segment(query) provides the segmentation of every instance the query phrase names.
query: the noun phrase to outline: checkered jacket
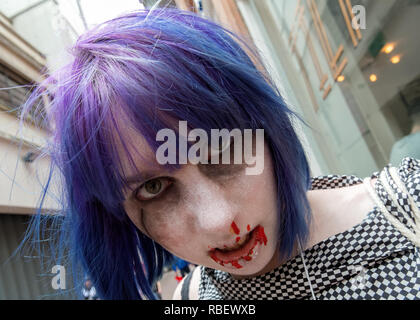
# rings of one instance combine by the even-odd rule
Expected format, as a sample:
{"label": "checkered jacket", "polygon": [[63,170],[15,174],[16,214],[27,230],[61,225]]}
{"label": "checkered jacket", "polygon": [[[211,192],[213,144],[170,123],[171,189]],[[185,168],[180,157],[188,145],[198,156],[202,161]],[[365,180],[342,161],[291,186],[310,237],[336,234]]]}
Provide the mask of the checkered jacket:
{"label": "checkered jacket", "polygon": [[[310,280],[316,299],[420,299],[420,250],[397,230],[384,216],[376,205],[362,222],[343,232],[332,236],[305,250],[304,257]],[[273,299],[312,299],[309,281],[305,272],[301,255],[297,255],[284,264],[265,274],[249,279],[233,279],[229,273],[205,267],[200,267],[199,299],[221,300],[238,299],[254,299],[258,300]],[[397,169],[400,178],[416,204],[420,208],[420,161],[412,158],[404,158]],[[327,175],[312,178],[311,190],[337,188],[363,183],[361,178],[352,176]],[[385,191],[378,179],[375,186],[375,191],[389,212],[406,225],[408,221]],[[395,184],[388,173],[387,180],[395,192],[397,200],[406,214],[414,220],[407,197]],[[370,178],[378,178],[380,172],[374,172]],[[383,169],[388,172],[390,164]]]}

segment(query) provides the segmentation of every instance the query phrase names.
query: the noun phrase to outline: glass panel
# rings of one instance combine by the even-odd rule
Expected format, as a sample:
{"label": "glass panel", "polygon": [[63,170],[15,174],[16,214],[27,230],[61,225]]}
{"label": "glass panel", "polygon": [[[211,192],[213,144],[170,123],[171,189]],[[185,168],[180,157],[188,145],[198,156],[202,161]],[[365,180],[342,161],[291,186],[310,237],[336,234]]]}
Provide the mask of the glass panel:
{"label": "glass panel", "polygon": [[[340,161],[339,172],[366,176],[391,162],[396,166],[404,156],[420,158],[420,61],[417,56],[420,51],[420,41],[417,34],[420,27],[420,1],[416,0],[359,1],[355,7],[350,0],[334,0],[270,1],[266,0],[266,7],[278,22],[279,36],[288,47],[293,60],[291,65],[283,68],[292,68],[304,79],[302,87],[292,87],[297,96],[304,91],[311,96],[313,101],[302,108],[312,107],[318,123],[331,151],[331,155]],[[265,28],[274,27],[267,22]]]}

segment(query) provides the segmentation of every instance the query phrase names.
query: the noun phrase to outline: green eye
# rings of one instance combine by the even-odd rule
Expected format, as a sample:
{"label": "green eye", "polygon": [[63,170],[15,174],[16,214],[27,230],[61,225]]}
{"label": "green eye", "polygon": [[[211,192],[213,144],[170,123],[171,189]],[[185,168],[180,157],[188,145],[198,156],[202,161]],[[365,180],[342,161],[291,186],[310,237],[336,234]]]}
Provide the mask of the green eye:
{"label": "green eye", "polygon": [[135,194],[137,199],[140,200],[144,201],[152,199],[156,197],[168,188],[172,183],[172,181],[168,178],[157,178],[148,181],[141,185],[137,190]]}
{"label": "green eye", "polygon": [[162,184],[160,180],[152,180],[145,183],[145,190],[150,193],[153,194],[158,194],[161,189],[162,185]]}

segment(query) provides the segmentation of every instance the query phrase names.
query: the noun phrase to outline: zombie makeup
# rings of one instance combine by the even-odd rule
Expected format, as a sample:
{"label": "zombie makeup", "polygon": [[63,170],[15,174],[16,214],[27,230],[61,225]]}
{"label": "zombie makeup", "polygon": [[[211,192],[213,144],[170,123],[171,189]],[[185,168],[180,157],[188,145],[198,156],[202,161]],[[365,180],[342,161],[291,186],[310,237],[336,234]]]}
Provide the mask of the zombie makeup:
{"label": "zombie makeup", "polygon": [[[224,267],[230,267],[238,269],[242,268],[255,258],[258,254],[259,250],[262,245],[267,246],[267,238],[263,227],[259,225],[242,237],[236,237],[234,246],[224,246],[224,248],[212,248],[209,252],[209,257],[219,264]],[[239,229],[233,221],[231,228],[235,233],[239,234]],[[247,227],[248,230],[249,225]]]}
{"label": "zombie makeup", "polygon": [[235,234],[239,235],[240,234],[240,230],[237,226],[234,221],[233,221],[231,225],[231,227],[230,231],[234,233]]}

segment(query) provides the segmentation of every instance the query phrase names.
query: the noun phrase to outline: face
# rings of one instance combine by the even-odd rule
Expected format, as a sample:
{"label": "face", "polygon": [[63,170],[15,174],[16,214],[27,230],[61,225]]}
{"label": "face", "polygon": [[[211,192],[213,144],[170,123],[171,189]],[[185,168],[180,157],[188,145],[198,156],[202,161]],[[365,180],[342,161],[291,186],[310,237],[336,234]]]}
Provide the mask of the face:
{"label": "face", "polygon": [[[260,175],[246,175],[244,169],[248,166],[244,160],[242,164],[185,164],[177,171],[170,173],[162,165],[160,173],[155,171],[153,176],[145,181],[133,181],[130,189],[125,191],[126,199],[124,204],[126,212],[138,229],[173,254],[192,263],[229,272],[233,275],[242,276],[255,275],[266,271],[275,258],[277,240],[276,187],[271,156],[268,146],[264,144],[264,154],[253,154],[257,157],[264,157],[264,169]],[[149,150],[141,155],[156,162],[155,156],[141,136],[131,133],[131,141],[136,141],[137,150]],[[139,172],[147,171],[148,167],[142,159],[133,157]],[[130,176],[130,170],[128,165],[125,172]]]}

